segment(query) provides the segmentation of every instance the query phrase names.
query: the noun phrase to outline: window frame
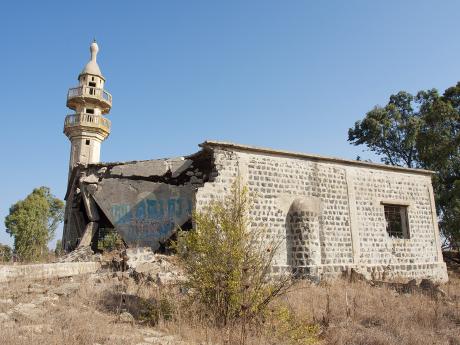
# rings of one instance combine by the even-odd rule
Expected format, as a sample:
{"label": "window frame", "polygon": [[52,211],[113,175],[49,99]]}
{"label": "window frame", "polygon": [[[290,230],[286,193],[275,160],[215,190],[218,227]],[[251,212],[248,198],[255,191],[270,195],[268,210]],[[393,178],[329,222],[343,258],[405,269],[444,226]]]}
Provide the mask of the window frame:
{"label": "window frame", "polygon": [[[398,201],[388,200],[382,200],[380,203],[383,209],[384,216],[385,222],[385,228],[386,232],[391,239],[401,239],[406,240],[411,238],[411,234],[409,220],[409,215],[410,203],[399,200]],[[389,222],[387,216],[387,207],[391,207],[393,208],[398,207],[400,215],[401,231],[399,232],[389,230]]]}

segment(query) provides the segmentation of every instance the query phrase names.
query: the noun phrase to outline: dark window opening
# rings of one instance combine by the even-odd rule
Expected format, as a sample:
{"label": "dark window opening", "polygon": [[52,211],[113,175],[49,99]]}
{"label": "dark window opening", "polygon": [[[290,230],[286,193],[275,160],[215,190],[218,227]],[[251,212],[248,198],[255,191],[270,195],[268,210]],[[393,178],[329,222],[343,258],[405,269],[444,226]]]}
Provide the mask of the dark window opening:
{"label": "dark window opening", "polygon": [[93,76],[91,80],[94,81],[94,77]]}
{"label": "dark window opening", "polygon": [[407,206],[402,205],[398,205],[384,204],[384,209],[386,224],[386,229],[390,237],[399,238],[403,238],[407,239],[410,237],[409,234],[408,219]]}
{"label": "dark window opening", "polygon": [[96,87],[96,83],[94,82],[90,82],[87,84],[91,87]]}
{"label": "dark window opening", "polygon": [[94,114],[94,109],[88,108],[86,108],[86,113],[90,114]]}
{"label": "dark window opening", "polygon": [[86,145],[90,145],[90,140],[88,139],[86,139]]}

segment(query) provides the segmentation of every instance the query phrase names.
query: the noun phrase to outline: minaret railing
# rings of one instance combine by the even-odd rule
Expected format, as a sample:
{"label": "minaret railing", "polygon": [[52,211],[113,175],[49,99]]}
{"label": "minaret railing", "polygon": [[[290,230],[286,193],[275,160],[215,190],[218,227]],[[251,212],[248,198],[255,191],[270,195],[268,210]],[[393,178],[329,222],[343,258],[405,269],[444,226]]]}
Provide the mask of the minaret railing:
{"label": "minaret railing", "polygon": [[106,131],[110,133],[111,121],[106,118],[100,115],[89,114],[83,113],[78,113],[76,114],[71,114],[66,116],[65,121],[64,127],[67,128],[77,126],[85,126],[90,127],[101,128]]}
{"label": "minaret railing", "polygon": [[102,99],[103,100],[110,104],[112,104],[112,95],[108,92],[101,88],[92,87],[88,86],[80,86],[73,88],[69,89],[67,97],[68,100],[72,98],[84,96]]}

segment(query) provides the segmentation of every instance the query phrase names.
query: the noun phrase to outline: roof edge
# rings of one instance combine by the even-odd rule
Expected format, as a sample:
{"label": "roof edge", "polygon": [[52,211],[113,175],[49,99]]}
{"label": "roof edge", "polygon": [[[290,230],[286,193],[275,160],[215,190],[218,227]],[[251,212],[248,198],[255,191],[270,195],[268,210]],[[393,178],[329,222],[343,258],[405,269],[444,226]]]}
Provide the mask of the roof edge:
{"label": "roof edge", "polygon": [[426,175],[434,175],[435,171],[423,169],[410,168],[388,165],[379,163],[375,163],[339,158],[299,152],[282,150],[246,145],[223,141],[207,140],[198,145],[203,148],[208,147],[219,147],[244,151],[269,154],[288,157],[303,158],[315,161],[322,161],[332,163],[338,163],[346,165],[365,167],[384,170],[388,170],[402,172],[407,172]]}

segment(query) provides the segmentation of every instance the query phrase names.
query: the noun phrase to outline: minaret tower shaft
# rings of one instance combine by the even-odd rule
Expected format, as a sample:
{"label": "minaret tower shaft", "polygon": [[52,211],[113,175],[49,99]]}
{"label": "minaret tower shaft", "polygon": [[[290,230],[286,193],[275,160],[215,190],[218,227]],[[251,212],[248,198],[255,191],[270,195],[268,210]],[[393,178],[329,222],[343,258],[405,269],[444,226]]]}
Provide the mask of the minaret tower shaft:
{"label": "minaret tower shaft", "polygon": [[109,137],[111,124],[109,120],[103,116],[109,113],[112,106],[112,95],[104,90],[105,79],[102,74],[96,60],[99,48],[95,40],[90,46],[91,59],[86,65],[78,77],[79,86],[74,88],[69,89],[67,96],[67,107],[76,112],[66,116],[64,126],[64,132],[71,142],[71,149],[69,165],[69,177],[73,168],[78,164],[83,164],[96,163],[100,161],[100,149],[102,141]]}

